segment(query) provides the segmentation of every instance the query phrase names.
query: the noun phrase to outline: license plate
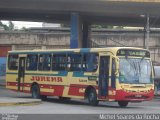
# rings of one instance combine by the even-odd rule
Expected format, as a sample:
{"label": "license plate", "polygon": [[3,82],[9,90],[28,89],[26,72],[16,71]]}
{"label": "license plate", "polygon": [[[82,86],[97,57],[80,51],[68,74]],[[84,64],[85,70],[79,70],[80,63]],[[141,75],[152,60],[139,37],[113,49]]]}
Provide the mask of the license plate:
{"label": "license plate", "polygon": [[143,96],[141,95],[135,95],[135,97],[139,98]]}

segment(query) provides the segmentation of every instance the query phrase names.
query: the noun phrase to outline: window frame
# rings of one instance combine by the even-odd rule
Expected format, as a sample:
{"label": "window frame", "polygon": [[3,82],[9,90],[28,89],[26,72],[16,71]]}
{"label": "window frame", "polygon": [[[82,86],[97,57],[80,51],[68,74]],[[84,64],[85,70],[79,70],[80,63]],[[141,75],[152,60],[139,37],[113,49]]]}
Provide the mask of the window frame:
{"label": "window frame", "polygon": [[[38,54],[27,54],[26,61],[26,71],[37,71],[38,69],[38,56],[39,58]],[[36,69],[29,69],[30,66],[27,65],[31,62],[27,60],[32,60],[27,58],[30,58],[27,56],[36,56],[37,58],[35,59],[37,59],[35,63],[36,63]],[[32,62],[32,64],[33,64],[33,63]]]}
{"label": "window frame", "polygon": [[[82,53],[70,53],[70,54],[67,54],[67,70],[71,72],[77,72],[77,71],[82,71]],[[79,63],[80,67],[79,70],[74,70],[74,69],[77,69],[78,67],[71,67],[73,64],[76,65],[77,64],[78,65]],[[80,56],[80,61],[77,62],[75,62],[77,58],[75,57],[75,59],[74,58],[73,56],[77,56],[77,57]],[[68,61],[68,58],[70,58],[70,61]],[[75,61],[72,61],[72,60],[75,60]],[[73,59],[72,58],[73,58]],[[68,67],[69,66],[69,67]]]}
{"label": "window frame", "polygon": [[[99,54],[96,52],[89,52],[87,53],[81,53],[83,54],[82,57],[83,57],[82,60],[82,71],[85,72],[96,72],[98,70],[99,64]],[[88,64],[89,62],[87,56],[88,57],[89,56],[90,58],[92,54],[95,54],[96,58],[96,62],[94,62],[93,58],[92,60],[92,64],[95,64],[96,65],[96,69],[90,70],[88,70],[88,68],[84,68],[86,69],[84,70],[83,66],[85,63],[86,67],[88,67],[86,66],[90,64]],[[85,58],[86,60],[84,63],[84,58],[85,54],[87,57]],[[94,67],[93,65],[92,67]],[[97,60],[97,58],[98,58],[98,59]]]}
{"label": "window frame", "polygon": [[[39,54],[38,55],[38,63],[37,67],[38,65],[37,70],[40,71],[51,71],[52,67],[52,54],[50,53],[41,53]],[[50,58],[50,63],[46,63],[49,64],[50,64],[50,68],[48,69],[44,69],[44,66],[45,62],[44,62],[46,57],[45,55],[48,55],[48,58]],[[42,69],[40,69],[40,59],[41,55],[43,60],[44,60],[41,64],[42,64]],[[45,56],[45,57],[44,58],[44,56]]]}
{"label": "window frame", "polygon": [[[51,65],[52,66],[51,69],[52,71],[66,71],[66,68],[67,68],[67,63],[66,64],[67,54],[66,53],[53,53],[51,60],[52,59],[51,61],[53,61],[51,62]],[[65,58],[63,62],[61,62],[62,60],[61,60],[62,58],[61,57],[63,56],[63,58]],[[53,69],[53,67],[54,65],[53,64],[55,64],[55,69]],[[53,57],[55,59],[55,61],[53,60]],[[58,58],[57,56],[59,56]],[[62,67],[62,66],[64,66]],[[54,57],[55,57],[55,58]],[[54,62],[54,63],[53,62]],[[56,67],[57,67],[57,68]],[[62,69],[63,68],[63,69]]]}
{"label": "window frame", "polygon": [[[10,70],[17,71],[19,67],[19,55],[17,54],[9,54],[8,57],[8,64],[7,62],[8,70]],[[16,63],[13,63],[18,66],[13,66],[17,68],[13,69],[11,69],[10,66],[10,61],[11,57],[9,56],[17,56],[17,59],[15,61],[11,61]]]}

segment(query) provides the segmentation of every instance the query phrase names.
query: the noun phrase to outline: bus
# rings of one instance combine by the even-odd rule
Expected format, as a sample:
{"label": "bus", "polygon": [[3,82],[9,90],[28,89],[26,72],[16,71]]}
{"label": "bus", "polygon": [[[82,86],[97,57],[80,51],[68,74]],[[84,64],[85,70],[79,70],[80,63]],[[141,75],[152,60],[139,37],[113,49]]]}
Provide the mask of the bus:
{"label": "bus", "polygon": [[62,99],[69,99],[73,98],[82,99],[87,99],[88,103],[93,106],[98,105],[99,101],[113,101],[117,102],[120,107],[126,107],[129,102],[137,102],[148,101],[152,100],[154,93],[154,85],[153,81],[154,77],[154,73],[149,51],[145,49],[140,48],[128,47],[109,47],[107,48],[92,48],[70,49],[39,50],[10,51],[8,52],[6,72],[6,88],[16,91],[28,93],[31,93],[33,98],[45,99],[49,96],[56,96]]}

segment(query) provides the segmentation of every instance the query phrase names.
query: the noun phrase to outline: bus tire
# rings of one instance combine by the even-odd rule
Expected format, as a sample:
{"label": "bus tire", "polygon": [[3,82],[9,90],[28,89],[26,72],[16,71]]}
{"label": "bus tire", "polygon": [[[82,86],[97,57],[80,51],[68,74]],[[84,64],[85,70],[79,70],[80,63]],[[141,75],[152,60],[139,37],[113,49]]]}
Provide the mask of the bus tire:
{"label": "bus tire", "polygon": [[33,85],[31,89],[32,97],[32,98],[36,99],[40,99],[41,95],[40,97],[40,90],[38,85]]}
{"label": "bus tire", "polygon": [[128,101],[118,101],[118,105],[121,107],[126,107],[128,105]]}
{"label": "bus tire", "polygon": [[97,97],[96,90],[94,89],[90,89],[87,96],[88,101],[89,105],[93,106],[97,106],[99,102],[97,99]]}

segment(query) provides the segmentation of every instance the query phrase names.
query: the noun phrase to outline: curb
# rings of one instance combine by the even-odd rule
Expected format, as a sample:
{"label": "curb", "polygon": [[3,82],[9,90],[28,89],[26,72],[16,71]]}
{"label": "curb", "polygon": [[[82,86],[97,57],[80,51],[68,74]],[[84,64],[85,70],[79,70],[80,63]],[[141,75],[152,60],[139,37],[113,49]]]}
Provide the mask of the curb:
{"label": "curb", "polygon": [[29,102],[12,102],[4,103],[0,103],[0,107],[9,106],[24,106],[37,105],[42,103],[42,101],[33,101]]}

